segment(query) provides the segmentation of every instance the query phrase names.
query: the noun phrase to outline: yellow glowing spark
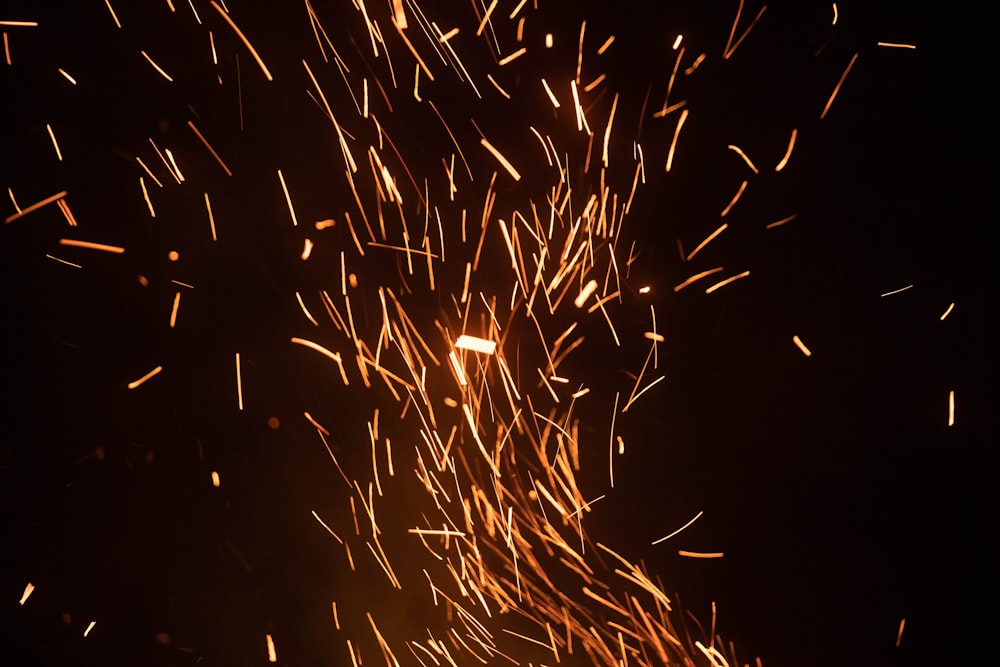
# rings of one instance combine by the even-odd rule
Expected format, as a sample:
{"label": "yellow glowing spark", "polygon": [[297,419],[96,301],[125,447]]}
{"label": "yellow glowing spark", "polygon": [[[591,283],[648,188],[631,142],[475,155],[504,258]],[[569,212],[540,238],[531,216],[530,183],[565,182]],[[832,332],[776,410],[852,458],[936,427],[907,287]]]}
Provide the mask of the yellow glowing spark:
{"label": "yellow glowing spark", "polygon": [[675,149],[679,135],[689,113],[687,108],[682,110],[675,130],[668,154],[665,171],[669,172],[671,170]]}
{"label": "yellow glowing spark", "polygon": [[311,254],[314,244],[310,239],[306,238],[304,241],[304,245],[300,257],[303,261],[308,260]]}
{"label": "yellow glowing spark", "polygon": [[503,96],[507,99],[511,99],[510,94],[500,86],[498,82],[488,72],[487,78],[501,94]]}
{"label": "yellow glowing spark", "polygon": [[744,180],[741,184],[737,192],[729,203],[724,209],[721,213],[721,217],[725,217],[730,211],[740,198],[744,192],[748,184],[748,181]]}
{"label": "yellow glowing spark", "polygon": [[680,34],[678,34],[675,39],[672,45],[672,50],[677,50],[680,46],[682,42],[683,36]]}
{"label": "yellow glowing spark", "polygon": [[704,277],[722,271],[724,267],[716,267],[716,268],[698,273],[690,277],[674,287],[674,291],[677,292]]}
{"label": "yellow glowing spark", "polygon": [[472,351],[489,355],[495,354],[496,346],[496,342],[464,334],[461,334],[455,343],[455,347],[459,349],[466,349]]}
{"label": "yellow glowing spark", "polygon": [[119,29],[123,28],[109,0],[105,0],[106,5],[112,17],[117,28]]}
{"label": "yellow glowing spark", "polygon": [[240,353],[236,352],[235,355],[236,382],[237,386],[238,410],[243,411],[244,407],[242,382],[241,375],[241,364]]}
{"label": "yellow glowing spark", "polygon": [[59,239],[59,245],[66,246],[90,249],[117,254],[123,254],[126,250],[122,247],[114,246],[78,240],[68,239],[62,238],[64,239]]}
{"label": "yellow glowing spark", "polygon": [[644,286],[639,289],[639,293],[642,294],[646,294],[650,293],[651,289],[649,286]]}
{"label": "yellow glowing spark", "polygon": [[34,21],[26,21],[4,20],[0,20],[0,26],[19,27],[36,27],[40,24]]}
{"label": "yellow glowing spark", "polygon": [[738,9],[723,54],[723,59],[728,59],[747,36],[759,20],[766,10],[766,5],[762,7],[756,16],[744,32],[734,43],[733,38],[740,19],[744,4],[744,0],[740,0]]}
{"label": "yellow glowing spark", "polygon": [[65,199],[60,199],[57,203],[58,206],[66,219],[68,224],[72,227],[77,227],[78,225]]}
{"label": "yellow glowing spark", "polygon": [[784,155],[775,168],[775,172],[780,172],[787,164],[793,150],[797,135],[797,129],[793,128],[791,134],[788,146]]}
{"label": "yellow glowing spark", "polygon": [[77,85],[77,82],[71,75],[61,68],[58,68],[58,72],[62,75],[73,85]]}
{"label": "yellow glowing spark", "polygon": [[56,202],[62,199],[67,195],[67,191],[62,191],[27,207],[21,210],[19,210],[14,214],[5,218],[5,224],[8,224],[24,216],[52,203]]}
{"label": "yellow glowing spark", "polygon": [[[268,660],[271,664],[277,662],[276,650],[273,639],[271,634],[266,634],[266,643],[268,655]],[[215,5],[214,1],[212,4]]]}
{"label": "yellow glowing spark", "polygon": [[694,73],[701,64],[707,57],[705,53],[702,53],[695,59],[691,66],[690,66],[684,71],[685,75],[689,76]]}
{"label": "yellow glowing spark", "polygon": [[553,46],[553,37],[552,33],[547,33],[545,36],[545,44],[546,48],[552,48]]}
{"label": "yellow glowing spark", "polygon": [[164,151],[172,166],[172,170],[176,175],[179,181],[184,183],[185,179],[181,172],[172,153],[169,149],[165,149]]}
{"label": "yellow glowing spark", "polygon": [[204,194],[205,203],[209,221],[212,239],[213,241],[217,241],[217,237],[215,223],[210,201],[209,196],[206,191]]}
{"label": "yellow glowing spark", "polygon": [[527,49],[526,47],[521,47],[521,48],[498,61],[498,66],[504,66],[508,64],[526,53]]}
{"label": "yellow glowing spark", "polygon": [[290,196],[285,180],[280,169],[277,171],[280,183],[283,191],[293,224],[293,226],[297,226],[297,220]]}
{"label": "yellow glowing spark", "polygon": [[949,392],[949,409],[948,426],[953,426],[955,422],[955,391],[953,390]]}
{"label": "yellow glowing spark", "polygon": [[750,271],[745,271],[741,273],[736,275],[735,275],[720,282],[706,289],[706,294],[711,293],[730,283],[742,278],[744,278],[750,275]]}
{"label": "yellow glowing spark", "polygon": [[23,606],[34,590],[35,586],[29,582],[26,586],[22,595],[18,603]]}
{"label": "yellow glowing spark", "polygon": [[597,55],[603,55],[606,50],[611,46],[615,39],[614,35],[608,36],[608,38],[597,51]]}
{"label": "yellow glowing spark", "polygon": [[228,167],[207,140],[197,128],[192,121],[188,121],[188,125],[198,138],[209,151],[228,176],[232,176],[232,173]]}
{"label": "yellow glowing spark", "polygon": [[602,163],[605,167],[609,167],[609,146],[610,136],[619,97],[616,92],[613,102],[605,132],[602,153]]}
{"label": "yellow glowing spark", "polygon": [[82,265],[70,262],[48,254],[44,255],[48,258],[69,266],[76,268],[82,268]]}
{"label": "yellow glowing spark", "polygon": [[147,60],[154,69],[158,72],[169,82],[173,82],[173,80],[152,58],[144,51],[140,51],[141,55]]}
{"label": "yellow glowing spark", "polygon": [[943,321],[952,311],[955,305],[954,303],[951,303],[948,307],[940,317],[940,321]]}
{"label": "yellow glowing spark", "polygon": [[498,161],[507,171],[515,181],[519,181],[521,177],[517,170],[513,166],[485,137],[481,137],[481,143]]}
{"label": "yellow glowing spark", "polygon": [[797,218],[797,213],[782,219],[766,225],[766,229],[771,229],[785,224]]}
{"label": "yellow glowing spark", "polygon": [[906,620],[905,617],[901,619],[898,629],[897,636],[895,643],[895,647],[897,648],[901,645],[901,640],[905,625]]}
{"label": "yellow glowing spark", "polygon": [[826,115],[833,102],[858,56],[858,53],[855,53],[843,73],[840,79],[835,87],[822,112],[820,118],[823,119]]}
{"label": "yellow glowing spark", "polygon": [[213,487],[219,488],[221,484],[220,476],[217,471],[211,471],[211,478]]}
{"label": "yellow glowing spark", "polygon": [[175,328],[181,295],[182,294],[178,291],[175,295],[173,302],[172,308],[169,321],[169,328]]}
{"label": "yellow glowing spark", "polygon": [[884,297],[897,294],[910,289],[915,285],[911,284],[904,287],[881,294],[880,297]]}
{"label": "yellow glowing spark", "polygon": [[[697,254],[700,251],[720,234],[728,228],[728,223],[724,223],[707,237],[693,250],[686,256],[686,261],[691,261]],[[679,291],[676,287],[674,291]]]}
{"label": "yellow glowing spark", "polygon": [[591,279],[581,290],[574,301],[574,305],[578,308],[582,308],[591,295],[593,295],[598,286],[597,280]]}
{"label": "yellow glowing spark", "polygon": [[231,28],[248,49],[261,69],[268,81],[273,81],[273,77],[258,53],[241,30],[237,26],[223,9],[213,0],[210,3],[219,14]]}
{"label": "yellow glowing spark", "polygon": [[403,0],[393,0],[393,4],[394,20],[402,31],[408,28],[408,24],[403,5]]}
{"label": "yellow glowing spark", "polygon": [[657,545],[677,535],[689,527],[703,515],[703,511],[699,511],[695,516],[682,526],[669,534],[652,542],[651,545]]}
{"label": "yellow glowing spark", "polygon": [[149,169],[141,159],[137,155],[136,160],[143,169],[157,185],[158,187],[163,188],[163,185]]}
{"label": "yellow glowing spark", "polygon": [[96,621],[91,621],[88,625],[83,634],[84,637],[86,638],[94,627],[95,627],[96,623]]}
{"label": "yellow glowing spark", "polygon": [[520,0],[519,4],[512,11],[509,16],[509,19],[512,20],[514,19],[523,7],[526,4],[527,0]]}
{"label": "yellow glowing spark", "polygon": [[10,53],[9,42],[7,32],[3,32],[3,40],[4,44],[5,60],[7,65],[12,65]]}
{"label": "yellow glowing spark", "polygon": [[326,348],[314,342],[302,338],[292,337],[290,342],[309,348],[326,356],[335,362],[340,370],[341,375],[345,385],[349,384],[342,362],[341,355],[333,352]]}
{"label": "yellow glowing spark", "polygon": [[916,49],[915,45],[904,43],[897,43],[883,42],[879,41],[881,42],[877,42],[877,46],[882,47],[896,48],[911,49]]}
{"label": "yellow glowing spark", "polygon": [[46,124],[46,128],[51,140],[59,162],[63,160],[61,152],[55,136],[50,124]]}
{"label": "yellow glowing spark", "polygon": [[498,3],[498,0],[492,0],[483,17],[478,27],[476,33],[476,37],[481,36],[490,18]]}
{"label": "yellow glowing spark", "polygon": [[794,335],[792,339],[795,345],[801,350],[803,354],[807,357],[811,356],[812,353],[799,337],[800,336]]}
{"label": "yellow glowing spark", "polygon": [[685,557],[705,559],[721,558],[724,556],[724,552],[694,552],[683,550],[679,550],[678,555]]}
{"label": "yellow glowing spark", "polygon": [[164,369],[162,365],[155,368],[140,378],[127,384],[128,389],[135,389],[157,375]]}
{"label": "yellow glowing spark", "polygon": [[727,148],[737,153],[745,162],[748,166],[753,172],[753,173],[758,174],[759,172],[754,164],[741,148],[735,145],[728,145]]}
{"label": "yellow glowing spark", "polygon": [[560,104],[558,100],[549,86],[546,80],[542,77],[541,82],[554,108],[560,108]]}
{"label": "yellow glowing spark", "polygon": [[833,3],[832,4],[833,14],[832,21],[832,25],[836,25],[838,20],[838,12],[837,3],[835,2]]}
{"label": "yellow glowing spark", "polygon": [[446,42],[459,33],[459,28],[455,27],[440,36],[438,40],[442,44]]}
{"label": "yellow glowing spark", "polygon": [[142,176],[139,177],[140,186],[143,196],[145,202],[152,218],[156,217],[155,211],[149,196],[144,180]]}

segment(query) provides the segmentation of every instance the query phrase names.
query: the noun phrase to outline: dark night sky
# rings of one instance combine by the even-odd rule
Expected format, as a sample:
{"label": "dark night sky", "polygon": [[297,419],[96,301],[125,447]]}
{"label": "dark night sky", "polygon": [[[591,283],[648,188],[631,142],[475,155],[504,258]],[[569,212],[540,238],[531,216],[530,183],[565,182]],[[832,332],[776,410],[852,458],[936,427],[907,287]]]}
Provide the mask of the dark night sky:
{"label": "dark night sky", "polygon": [[[589,517],[591,535],[647,565],[700,621],[709,621],[712,600],[718,604],[720,634],[734,641],[741,661],[786,666],[962,664],[988,654],[997,559],[992,373],[996,333],[992,275],[996,136],[985,102],[993,78],[986,17],[957,6],[899,2],[838,2],[840,22],[833,28],[829,2],[776,2],[728,63],[719,58],[736,4],[636,3],[621,12],[560,0],[528,24],[576,40],[579,16],[587,16],[591,51],[611,32],[619,38],[606,59],[609,79],[622,93],[621,118],[636,119],[649,82],[656,107],[673,61],[672,36],[712,56],[679,94],[692,104],[675,173],[663,174],[660,154],[629,221],[641,252],[629,283],[654,287],[665,379],[621,430],[630,447],[615,469],[619,484]],[[13,189],[21,206],[67,188],[84,236],[129,247],[121,258],[58,247],[66,228],[55,206],[0,228],[3,275],[4,435],[0,449],[0,636],[15,665],[266,664],[262,636],[274,633],[282,665],[344,664],[343,638],[333,631],[329,603],[359,587],[330,564],[341,557],[308,512],[334,506],[336,474],[301,412],[334,426],[335,448],[346,461],[365,463],[367,403],[286,342],[304,331],[293,293],[339,288],[339,244],[320,244],[308,265],[296,259],[309,228],[291,229],[273,172],[280,165],[293,184],[302,220],[340,214],[340,154],[309,152],[324,121],[309,102],[299,57],[319,62],[302,7],[279,13],[256,1],[238,9],[244,27],[281,76],[268,85],[206,3],[195,3],[220,45],[221,66],[212,69],[206,40],[180,47],[176,35],[198,34],[187,7],[118,8],[127,30],[116,31],[102,3],[94,1],[66,10],[4,0],[0,20],[38,19],[40,28],[8,28],[13,65],[0,64],[0,186]],[[187,152],[192,188],[154,191],[158,219],[152,222],[139,195],[133,155],[148,151],[147,135]],[[799,140],[785,173],[762,171],[728,220],[731,228],[688,267],[678,259],[677,238],[689,249],[709,233],[746,169],[724,146],[737,143],[769,169],[783,152],[789,127],[799,127]],[[409,72],[386,126],[405,154],[440,171],[440,146],[423,143],[425,116],[406,117]],[[551,121],[551,106],[519,103],[517,116],[480,102],[472,111],[497,141],[522,141],[527,117]],[[752,275],[712,295],[671,288],[692,273],[720,264]],[[366,39],[354,12],[315,1],[339,49],[353,54],[347,34]],[[617,389],[629,348],[582,365],[579,372]],[[192,111],[238,176],[227,180],[185,129]],[[645,119],[643,146],[666,146],[674,122]],[[469,93],[426,86],[444,110],[462,115]],[[248,409],[236,411],[232,351],[243,356]],[[167,329],[175,278],[198,286],[183,296],[178,330]],[[818,112],[854,52],[859,57],[826,120]],[[595,496],[607,487],[603,450],[582,475]],[[147,47],[178,80],[167,87],[136,54]],[[201,191],[209,190],[223,243],[206,235]],[[671,544],[649,544],[703,509],[704,516]],[[244,132],[233,85],[235,51],[242,54]],[[123,385],[159,363],[168,370],[135,393]],[[68,160],[56,163],[44,127],[52,122]],[[512,91],[536,84],[538,72],[514,68]],[[727,554],[713,561],[680,558],[678,548]],[[957,425],[946,426],[948,391],[956,391]],[[875,40],[915,43],[916,51],[876,48]],[[56,264],[45,253],[79,259],[82,270]],[[395,262],[372,260],[365,270],[396,272]],[[624,313],[629,327],[649,314],[643,306]],[[23,608],[16,603],[29,580],[38,588]],[[796,333],[813,349],[807,359],[790,342]],[[763,226],[792,213],[799,218],[776,230]],[[72,88],[55,71],[59,66],[82,80]],[[479,142],[472,127],[463,125],[463,144]],[[893,647],[902,617],[907,619],[901,648]],[[209,485],[211,470],[222,470],[222,488]],[[606,415],[590,426],[606,439]],[[91,618],[99,621],[90,638],[80,636]],[[332,104],[353,116],[349,98]]]}

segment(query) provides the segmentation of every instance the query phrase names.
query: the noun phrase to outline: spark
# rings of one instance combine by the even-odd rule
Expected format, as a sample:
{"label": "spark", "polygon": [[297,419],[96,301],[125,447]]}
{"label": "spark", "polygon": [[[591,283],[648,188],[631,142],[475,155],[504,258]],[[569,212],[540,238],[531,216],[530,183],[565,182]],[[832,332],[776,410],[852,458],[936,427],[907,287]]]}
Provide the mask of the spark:
{"label": "spark", "polygon": [[780,172],[787,164],[791,156],[795,143],[797,135],[797,129],[793,128],[791,134],[788,146],[784,155],[777,165],[775,167],[775,172]]}
{"label": "spark", "polygon": [[899,648],[901,644],[901,641],[906,621],[905,617],[901,619],[898,628],[897,635],[895,643],[895,647]]}
{"label": "spark", "polygon": [[[686,256],[686,261],[690,261],[707,245],[719,235],[728,228],[728,223],[724,223],[707,237],[693,250]],[[679,292],[680,286],[674,289]],[[699,274],[703,276],[708,274]]]}
{"label": "spark", "polygon": [[58,245],[73,247],[77,247],[101,251],[116,254],[123,254],[126,250],[122,247],[84,241],[61,238]]}
{"label": "spark", "polygon": [[194,124],[191,120],[187,124],[206,148],[212,155],[228,176],[232,176],[233,174],[225,163]]}
{"label": "spark", "polygon": [[212,471],[211,474],[212,487],[219,488],[221,485],[221,481],[219,473],[216,471]]}
{"label": "spark", "polygon": [[268,81],[273,81],[273,77],[260,56],[244,34],[229,16],[227,12],[220,7],[215,0],[211,0],[210,4],[231,28],[237,36],[247,48],[264,74]]}
{"label": "spark", "polygon": [[237,388],[238,408],[241,412],[244,410],[243,392],[241,372],[241,364],[240,353],[236,352],[235,355],[235,360],[236,382]]}
{"label": "spark", "polygon": [[[268,661],[271,663],[277,663],[277,658],[276,651],[274,642],[271,634],[267,633],[266,636],[266,644],[268,656]],[[212,4],[215,5],[214,1]]]}
{"label": "spark", "polygon": [[739,6],[725,47],[723,53],[723,59],[728,59],[735,51],[755,26],[766,10],[766,5],[762,6],[758,13],[743,33],[734,43],[733,40],[742,12],[744,4],[744,0],[739,0]]}
{"label": "spark", "polygon": [[0,20],[0,26],[17,27],[38,27],[40,23],[33,21],[27,21],[5,20]]}
{"label": "spark", "polygon": [[19,601],[19,605],[23,606],[31,595],[35,588],[33,584],[29,582],[26,586]]}
{"label": "spark", "polygon": [[481,138],[481,143],[497,160],[507,171],[515,181],[519,181],[521,177],[519,173],[509,161],[484,137]]}
{"label": "spark", "polygon": [[84,637],[86,638],[95,626],[96,625],[96,621],[91,621],[88,625],[83,634]]}
{"label": "spark", "polygon": [[132,382],[128,383],[128,389],[135,389],[137,388],[160,373],[163,369],[162,365],[156,367],[143,376]]}
{"label": "spark", "polygon": [[777,221],[770,223],[766,225],[766,229],[771,229],[785,224],[797,218],[798,216],[797,214],[793,214]]}
{"label": "spark", "polygon": [[144,50],[140,52],[141,54],[157,72],[161,74],[169,83],[174,81]]}
{"label": "spark", "polygon": [[175,328],[176,322],[180,301],[181,296],[181,292],[176,292],[171,311],[169,322],[169,328]]}
{"label": "spark", "polygon": [[46,128],[51,140],[56,154],[59,162],[61,162],[63,159],[59,146],[51,126],[50,124],[46,124]]}
{"label": "spark", "polygon": [[46,257],[66,265],[76,268],[82,268],[82,265],[67,261],[51,255],[47,254],[46,253]]}
{"label": "spark", "polygon": [[792,338],[794,344],[801,350],[803,354],[807,357],[811,356],[812,353],[809,349],[797,335],[794,335]]}
{"label": "spark", "polygon": [[727,148],[737,153],[744,161],[753,172],[754,174],[758,174],[759,172],[757,168],[751,160],[745,153],[742,149],[735,145],[729,144]]}
{"label": "spark", "polygon": [[858,53],[855,53],[841,76],[841,77],[830,96],[820,116],[821,119],[824,119],[845,80],[858,57]]}
{"label": "spark", "polygon": [[904,43],[897,43],[883,42],[879,41],[876,46],[883,47],[895,48],[912,49],[916,49],[915,45]]}
{"label": "spark", "polygon": [[67,191],[62,191],[58,193],[33,204],[18,211],[14,214],[5,218],[5,224],[8,224],[21,218],[52,203],[60,201],[67,195]]}
{"label": "spark", "polygon": [[951,303],[940,317],[939,320],[942,321],[951,313],[954,308],[955,304]]}
{"label": "spark", "polygon": [[948,417],[948,427],[953,426],[955,422],[955,391],[951,390],[949,393],[948,408],[949,406]]}
{"label": "spark", "polygon": [[679,550],[678,555],[685,557],[701,559],[709,559],[722,558],[725,554],[722,552],[695,552],[683,550]]}
{"label": "spark", "polygon": [[750,275],[750,271],[746,271],[735,275],[707,288],[705,293],[709,294],[732,282]]}
{"label": "spark", "polygon": [[665,169],[668,173],[671,169],[675,150],[679,135],[688,115],[688,109],[684,108],[682,111],[675,129],[669,150]]}
{"label": "spark", "polygon": [[280,169],[277,170],[279,180],[283,191],[293,225],[293,226],[297,226],[297,220],[288,189],[284,178]]}
{"label": "spark", "polygon": [[695,522],[703,515],[704,511],[699,511],[695,516],[682,526],[671,533],[650,543],[655,546],[675,536],[685,530]]}
{"label": "spark", "polygon": [[523,55],[527,52],[527,47],[522,47],[498,61],[498,66],[504,66],[515,60]]}
{"label": "spark", "polygon": [[464,349],[488,355],[494,355],[496,348],[496,342],[463,334],[455,341],[455,347],[459,349]]}
{"label": "spark", "polygon": [[64,77],[73,85],[77,85],[77,81],[71,75],[61,68],[58,68],[58,72]]}
{"label": "spark", "polygon": [[897,294],[910,289],[915,285],[911,284],[904,287],[881,294],[880,297],[884,297]]}
{"label": "spark", "polygon": [[214,218],[208,193],[206,191],[204,194],[205,203],[213,242],[219,240],[217,239],[216,228]]}

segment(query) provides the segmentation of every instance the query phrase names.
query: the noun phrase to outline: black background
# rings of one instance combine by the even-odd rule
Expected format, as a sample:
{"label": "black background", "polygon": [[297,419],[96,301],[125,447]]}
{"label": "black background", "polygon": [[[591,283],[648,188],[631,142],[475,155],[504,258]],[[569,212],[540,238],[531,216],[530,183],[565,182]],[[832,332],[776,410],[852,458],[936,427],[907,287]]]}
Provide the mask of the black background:
{"label": "black background", "polygon": [[[692,100],[674,174],[661,174],[663,155],[647,156],[650,178],[630,219],[641,255],[630,282],[655,288],[664,380],[621,430],[630,447],[616,465],[616,489],[590,516],[592,536],[645,563],[700,621],[718,604],[718,629],[746,663],[759,654],[765,665],[961,664],[989,653],[996,572],[992,376],[996,329],[993,313],[995,134],[985,101],[993,79],[986,17],[956,4],[932,9],[905,2],[840,3],[837,27],[829,3],[774,3],[729,62],[719,58],[737,3],[693,7],[554,3],[528,23],[574,46],[582,15],[594,50],[608,33],[618,37],[606,60],[609,78],[622,92],[621,118],[635,119],[650,81],[654,110],[673,62],[673,36],[710,57],[675,97]],[[127,29],[117,32],[99,1],[65,8],[4,1],[0,19],[38,19],[39,28],[9,28],[13,66],[0,65],[3,129],[1,185],[12,187],[22,206],[65,188],[81,225],[78,236],[127,246],[121,258],[59,248],[54,241],[68,233],[54,206],[5,226],[2,233],[5,427],[0,472],[3,538],[0,598],[10,664],[264,664],[263,634],[274,633],[282,664],[346,664],[342,638],[334,632],[328,603],[352,588],[329,564],[338,556],[308,512],[329,505],[335,474],[301,414],[305,409],[337,429],[338,452],[351,459],[352,415],[369,411],[286,343],[303,328],[293,292],[339,287],[339,252],[321,247],[306,269],[296,258],[308,228],[290,229],[280,190],[250,191],[246,183],[273,182],[276,166],[295,184],[301,220],[319,219],[339,155],[315,160],[297,153],[316,136],[298,57],[320,60],[302,38],[303,8],[240,7],[236,16],[278,74],[267,87],[243,51],[244,131],[232,86],[217,87],[214,72],[231,81],[237,44],[207,5],[195,4],[227,54],[214,70],[206,46],[172,42],[191,21],[190,8],[117,8]],[[193,160],[190,181],[206,183],[223,243],[211,244],[195,188],[153,191],[158,220],[149,221],[132,161],[149,135],[198,150],[185,128],[190,104],[241,181],[224,179],[213,162]],[[719,224],[718,214],[747,172],[728,144],[739,144],[763,168],[729,218],[730,228],[689,268],[678,259],[677,238],[689,250]],[[752,275],[711,295],[671,288],[695,271],[720,265]],[[318,4],[338,45],[366,39],[353,10]],[[523,141],[524,125],[481,103],[473,113],[502,140]],[[388,118],[404,152],[422,151],[420,119]],[[594,363],[587,375],[617,387],[626,350]],[[666,146],[674,124],[645,118],[643,146]],[[248,409],[236,411],[232,352],[241,351]],[[175,278],[197,286],[183,293],[178,330],[167,330]],[[818,115],[853,53],[860,55],[826,119]],[[607,484],[600,453],[583,479],[598,496]],[[146,48],[178,80],[169,87],[136,54]],[[800,137],[786,171],[773,174],[792,126]],[[649,545],[703,509],[704,517],[666,545]],[[123,386],[160,363],[165,373],[134,393]],[[726,552],[720,561],[681,559],[676,549]],[[468,95],[435,97],[441,109],[461,114]],[[45,129],[51,122],[68,159],[56,164]],[[876,40],[917,44],[914,51],[875,47]],[[947,399],[956,391],[956,426],[947,427]],[[45,253],[75,258],[84,270],[56,264]],[[525,66],[508,83],[517,91],[533,73]],[[38,588],[23,608],[16,603],[29,580]],[[790,342],[796,333],[813,349],[807,359]],[[75,89],[61,80],[57,66],[81,78]],[[799,218],[775,230],[763,226],[794,212]],[[339,98],[334,112],[353,115],[351,100]],[[552,115],[545,99],[526,113]],[[208,483],[212,469],[223,473],[220,490]],[[894,647],[899,620],[907,623],[900,648]],[[401,74],[400,99],[413,77]],[[759,7],[747,4],[744,26]]]}

